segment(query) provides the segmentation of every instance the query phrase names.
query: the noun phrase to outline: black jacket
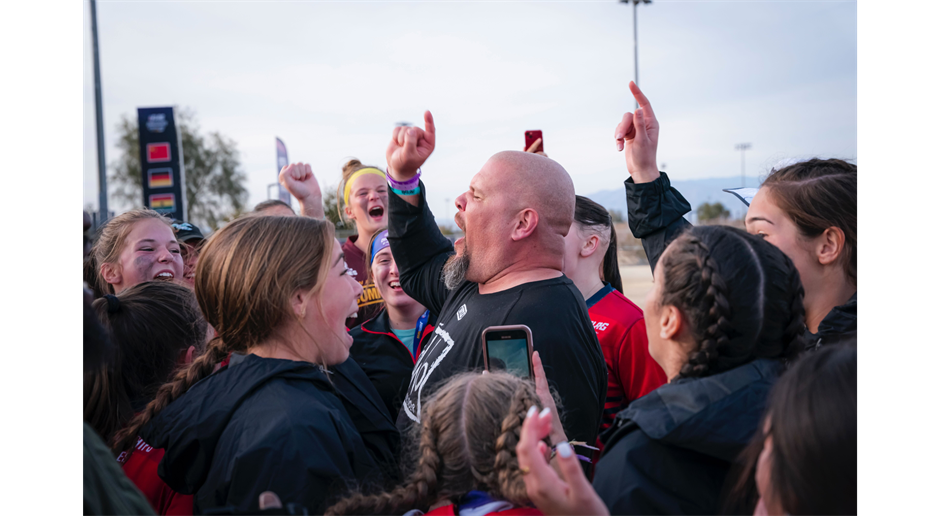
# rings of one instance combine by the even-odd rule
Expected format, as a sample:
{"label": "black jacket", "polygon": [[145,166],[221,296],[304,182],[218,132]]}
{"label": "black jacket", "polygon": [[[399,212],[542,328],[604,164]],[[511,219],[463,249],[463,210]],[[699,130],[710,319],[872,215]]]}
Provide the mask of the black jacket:
{"label": "black jacket", "polygon": [[[624,182],[628,209],[629,226],[635,237],[641,239],[652,271],[670,242],[692,225],[682,217],[691,210],[691,206],[677,190],[671,186],[668,176],[664,171],[654,182],[637,184],[630,177]],[[814,334],[807,329],[804,336],[808,350],[818,349],[819,345],[854,342],[857,334],[856,319],[856,294],[846,304],[836,307],[830,311],[817,329],[818,333]]]}
{"label": "black jacket", "polygon": [[327,376],[316,364],[247,355],[192,386],[188,391],[158,414],[141,432],[141,437],[153,446],[166,449],[157,473],[172,489],[184,494],[194,494],[194,514],[209,511],[245,513],[258,512],[258,496],[265,491],[274,491],[284,503],[295,503],[321,514],[329,502],[345,493],[348,488],[382,482],[379,470]]}
{"label": "black jacket", "polygon": [[[387,310],[383,309],[379,314],[348,332],[355,339],[349,354],[360,367],[375,388],[388,411],[392,421],[396,421],[410,380],[416,358],[410,351],[410,343],[402,343],[392,331]],[[418,349],[418,355],[433,333],[436,316],[429,314],[429,318],[422,334]]]}
{"label": "black jacket", "polygon": [[719,497],[727,474],[733,461],[754,436],[759,426],[769,391],[783,369],[783,363],[773,360],[760,359],[723,373],[699,379],[687,379],[664,385],[632,403],[617,416],[613,426],[602,435],[605,445],[604,453],[597,465],[593,486],[613,514],[716,514],[719,508]]}

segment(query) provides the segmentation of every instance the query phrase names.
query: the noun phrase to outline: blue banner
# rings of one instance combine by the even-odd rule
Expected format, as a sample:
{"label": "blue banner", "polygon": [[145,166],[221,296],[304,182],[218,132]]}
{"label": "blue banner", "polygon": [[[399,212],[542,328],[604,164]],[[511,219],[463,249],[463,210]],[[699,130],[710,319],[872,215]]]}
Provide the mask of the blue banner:
{"label": "blue banner", "polygon": [[143,191],[143,205],[174,219],[186,222],[185,172],[183,167],[181,134],[175,126],[173,107],[139,108],[138,112],[141,176]]}

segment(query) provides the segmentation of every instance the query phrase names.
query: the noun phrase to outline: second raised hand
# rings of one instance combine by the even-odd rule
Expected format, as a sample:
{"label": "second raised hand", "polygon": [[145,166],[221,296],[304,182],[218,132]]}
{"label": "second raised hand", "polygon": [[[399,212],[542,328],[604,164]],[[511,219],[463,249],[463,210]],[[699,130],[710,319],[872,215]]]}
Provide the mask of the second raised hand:
{"label": "second raised hand", "polygon": [[393,132],[392,138],[387,148],[386,158],[389,168],[389,175],[395,180],[405,182],[412,178],[432,153],[435,146],[435,128],[433,118],[429,110],[424,115],[425,126],[423,130],[417,127],[396,127]]}
{"label": "second raised hand", "polygon": [[621,121],[615,129],[615,138],[618,150],[624,150],[627,168],[635,183],[643,183],[655,181],[660,176],[656,160],[659,132],[659,125],[649,101],[636,84],[631,81],[630,86],[631,91],[637,102],[639,107],[634,113],[628,112],[624,114]]}

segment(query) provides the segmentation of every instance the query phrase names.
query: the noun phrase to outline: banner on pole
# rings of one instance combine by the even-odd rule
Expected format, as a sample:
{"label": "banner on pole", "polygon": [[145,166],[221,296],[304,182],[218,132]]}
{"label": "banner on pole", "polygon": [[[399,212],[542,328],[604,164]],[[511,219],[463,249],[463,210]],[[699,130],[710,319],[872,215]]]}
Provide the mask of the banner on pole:
{"label": "banner on pole", "polygon": [[185,191],[185,172],[183,167],[181,135],[175,124],[173,107],[161,107],[159,108],[138,108],[138,118],[141,172],[144,205],[167,216],[186,222]]}

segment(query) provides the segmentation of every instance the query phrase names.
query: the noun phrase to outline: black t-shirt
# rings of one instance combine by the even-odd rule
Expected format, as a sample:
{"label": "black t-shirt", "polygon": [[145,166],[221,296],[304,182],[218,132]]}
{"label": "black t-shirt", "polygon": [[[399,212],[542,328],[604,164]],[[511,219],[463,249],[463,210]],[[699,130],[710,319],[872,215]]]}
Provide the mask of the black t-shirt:
{"label": "black t-shirt", "polygon": [[398,418],[398,428],[404,432],[414,423],[420,422],[421,406],[438,387],[457,373],[483,369],[482,333],[485,328],[496,325],[524,324],[532,330],[534,349],[539,352],[550,386],[556,389],[562,401],[562,421],[569,439],[593,443],[596,438],[606,393],[607,373],[605,362],[582,296],[570,280],[564,276],[520,285],[501,292],[482,295],[476,283],[466,282],[453,291],[447,291],[440,277],[443,264],[454,251],[451,242],[441,234],[427,205],[422,183],[420,207],[414,207],[395,195],[389,197],[389,242],[399,271],[403,290],[439,316],[433,337],[423,348],[412,374],[407,394]]}

